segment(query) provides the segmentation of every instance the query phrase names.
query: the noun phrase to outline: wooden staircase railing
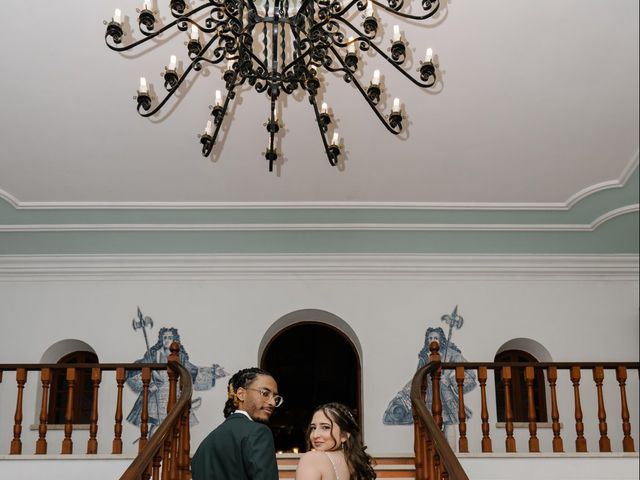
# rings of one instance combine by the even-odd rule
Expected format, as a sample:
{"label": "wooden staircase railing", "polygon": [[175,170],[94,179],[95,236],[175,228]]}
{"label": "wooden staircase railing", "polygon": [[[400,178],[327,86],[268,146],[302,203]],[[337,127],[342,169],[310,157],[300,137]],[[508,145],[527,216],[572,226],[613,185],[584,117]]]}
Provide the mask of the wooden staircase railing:
{"label": "wooden staircase railing", "polygon": [[[455,454],[446,439],[442,431],[442,409],[439,397],[440,393],[440,383],[441,365],[437,342],[432,342],[430,346],[430,361],[416,372],[413,378],[411,388],[411,399],[414,421],[415,480],[469,480]],[[431,413],[425,405],[426,386],[427,375],[431,375],[433,398]]]}
{"label": "wooden staircase railing", "polygon": [[[140,372],[142,385],[141,399],[140,436],[136,438],[138,445],[138,455],[122,476],[120,480],[158,479],[161,472],[163,480],[187,480],[191,478],[190,467],[190,441],[189,420],[192,392],[192,379],[187,369],[180,364],[178,342],[171,345],[167,364],[156,363],[98,364],[0,364],[0,383],[4,382],[2,373],[15,371],[17,387],[13,431],[9,454],[20,456],[23,452],[22,430],[24,394],[29,372],[40,372],[41,394],[38,431],[34,454],[46,455],[50,445],[47,439],[49,399],[52,375],[55,370],[62,371],[66,381],[66,392],[67,397],[63,430],[64,435],[59,452],[64,455],[72,454],[74,449],[73,434],[74,426],[74,401],[77,394],[77,380],[81,372],[89,372],[91,385],[91,409],[86,455],[98,454],[98,432],[99,392],[103,372],[115,372],[116,398],[111,454],[123,454],[123,391],[128,372]],[[166,371],[169,385],[167,409],[167,415],[149,440],[149,413],[148,409],[152,372]]]}
{"label": "wooden staircase railing", "polygon": [[[119,480],[146,480],[150,478],[157,480],[160,476],[164,480],[187,480],[191,479],[190,462],[190,431],[189,422],[192,392],[192,383],[191,376],[188,371],[179,361],[179,345],[174,341],[171,346],[171,354],[168,359],[169,395],[167,410],[167,416],[158,428],[150,440],[146,440],[146,432],[141,432],[138,455]],[[144,392],[141,431],[146,423],[148,397],[148,387],[150,375],[143,375]],[[178,378],[180,387],[180,398],[177,398]]]}
{"label": "wooden staircase railing", "polygon": [[[636,451],[632,431],[630,411],[637,412],[637,404],[629,406],[627,392],[628,371],[639,372],[640,364],[636,362],[485,362],[441,363],[437,342],[431,342],[429,363],[417,371],[411,384],[411,399],[414,418],[414,446],[416,457],[416,480],[467,479],[466,475],[442,432],[443,418],[442,414],[441,381],[442,372],[449,372],[447,389],[455,389],[458,437],[457,450],[462,453],[469,453],[469,440],[467,436],[467,417],[465,404],[466,380],[476,375],[480,388],[480,415],[482,439],[477,439],[482,453],[493,451],[490,433],[488,392],[486,387],[489,371],[493,370],[502,383],[496,384],[496,395],[503,401],[505,453],[516,453],[516,419],[512,396],[512,387],[516,379],[521,382],[518,424],[528,429],[528,453],[541,453],[541,443],[538,437],[538,421],[535,388],[545,386],[545,373],[550,395],[551,421],[549,425],[553,435],[551,446],[553,453],[565,453],[565,446],[561,434],[560,411],[557,392],[559,372],[564,372],[563,383],[564,412],[570,409],[575,431],[574,452],[588,452],[585,422],[597,427],[597,447],[591,449],[602,453],[619,452],[632,453]],[[609,378],[609,397],[611,401],[611,387],[619,390],[618,419],[613,425],[617,425],[616,438],[622,438],[617,450],[611,439],[612,422],[607,420],[604,390],[605,377]],[[581,389],[581,380],[585,371],[590,373],[595,387],[585,394]],[[431,388],[431,411],[426,407],[427,388]],[[583,411],[595,412],[595,416],[585,419]],[[522,407],[526,407],[526,417],[523,422]],[[430,375],[431,385],[427,385]]]}

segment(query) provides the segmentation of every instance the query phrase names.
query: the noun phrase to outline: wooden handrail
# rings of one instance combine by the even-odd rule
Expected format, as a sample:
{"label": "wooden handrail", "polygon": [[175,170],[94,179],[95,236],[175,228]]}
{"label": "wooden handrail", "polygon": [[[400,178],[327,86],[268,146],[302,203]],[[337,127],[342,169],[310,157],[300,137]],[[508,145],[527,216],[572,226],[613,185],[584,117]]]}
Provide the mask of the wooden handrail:
{"label": "wooden handrail", "polygon": [[592,369],[597,367],[601,367],[605,369],[615,369],[619,367],[624,367],[628,369],[638,369],[640,366],[640,362],[597,362],[592,361],[588,362],[448,362],[440,364],[442,369],[454,369],[457,367],[463,367],[466,369],[476,369],[483,367],[496,370],[503,367],[522,368],[526,367],[543,368],[554,367],[560,370],[569,370],[575,367],[582,369]]}
{"label": "wooden handrail", "polygon": [[155,370],[166,370],[166,364],[162,363],[53,363],[55,364],[47,363],[38,364],[30,363],[23,364],[0,364],[0,371],[14,371],[21,368],[27,371],[39,371],[46,368],[52,369],[65,370],[70,368],[91,370],[93,368],[100,368],[101,371],[114,371],[118,368],[123,368],[128,371],[133,370],[141,370],[142,366]]}
{"label": "wooden handrail", "polygon": [[[417,418],[420,422],[420,426],[425,430],[428,438],[434,445],[435,451],[439,454],[441,463],[443,464],[451,480],[469,480],[467,476],[441,430],[437,425],[433,417],[425,405],[425,400],[422,394],[422,386],[426,379],[428,374],[436,371],[442,363],[438,361],[432,361],[417,371],[413,378],[411,386],[411,402]],[[420,478],[416,474],[416,480],[425,480],[429,477]],[[418,462],[418,457],[420,452],[416,452],[416,459]]]}
{"label": "wooden handrail", "polygon": [[149,441],[120,478],[120,480],[138,480],[143,477],[146,471],[153,462],[154,458],[158,452],[162,448],[167,437],[173,435],[174,430],[178,428],[185,409],[189,409],[192,396],[192,383],[191,376],[187,369],[176,360],[170,358],[168,362],[168,367],[176,373],[180,379],[181,391],[179,399],[173,408],[169,411],[167,416],[155,432]]}

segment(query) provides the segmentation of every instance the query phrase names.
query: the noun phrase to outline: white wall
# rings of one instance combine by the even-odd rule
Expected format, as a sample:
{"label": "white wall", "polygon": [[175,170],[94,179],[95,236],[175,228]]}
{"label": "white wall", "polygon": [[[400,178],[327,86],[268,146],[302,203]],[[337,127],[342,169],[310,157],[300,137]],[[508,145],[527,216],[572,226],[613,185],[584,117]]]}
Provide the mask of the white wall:
{"label": "white wall", "polygon": [[[491,361],[501,345],[512,338],[528,337],[546,346],[554,361],[638,361],[638,296],[637,255],[623,268],[604,269],[602,258],[564,258],[562,269],[557,258],[469,257],[464,259],[416,258],[401,270],[393,258],[346,257],[336,260],[321,257],[301,260],[240,258],[237,263],[202,267],[206,260],[181,259],[154,269],[155,259],[131,269],[120,259],[96,264],[93,258],[74,259],[71,266],[62,258],[55,265],[34,269],[37,259],[28,259],[22,268],[0,275],[0,315],[5,339],[0,355],[0,363],[39,362],[44,351],[57,341],[73,337],[92,345],[101,362],[128,362],[141,357],[144,349],[142,334],[130,328],[137,305],[154,320],[153,341],[160,326],[177,326],[194,365],[221,364],[230,372],[258,363],[258,349],[268,328],[281,317],[299,309],[321,309],[341,318],[353,329],[362,347],[364,430],[369,449],[373,453],[407,453],[412,451],[412,427],[382,425],[382,414],[391,399],[413,375],[426,327],[443,325],[439,319],[457,304],[466,324],[452,337],[468,361]],[[198,392],[203,404],[196,414],[201,423],[191,431],[194,446],[222,419],[222,406],[226,397],[224,378],[213,390]],[[0,452],[9,452],[15,404],[15,385],[12,374],[5,374],[0,389]],[[113,436],[113,379],[106,375],[100,392],[105,401],[100,411],[100,452],[109,453]],[[24,453],[33,453],[37,432],[27,430],[30,423],[36,423],[37,378],[30,375],[25,394]],[[594,397],[591,377],[585,373],[583,393],[585,421],[591,452],[597,446],[597,421],[593,404],[585,400]],[[572,401],[566,379],[558,381],[564,385],[561,416],[566,450],[573,451]],[[614,383],[606,399],[613,447],[619,450],[619,396]],[[468,426],[471,450],[479,451],[479,393],[477,389],[467,399],[475,415]],[[635,439],[638,445],[638,375],[630,371],[628,391]],[[125,426],[125,451],[134,451],[135,429]],[[496,408],[492,408],[492,435],[496,452],[505,442],[493,426]],[[87,431],[73,435],[79,453],[86,448]],[[61,431],[48,434],[52,452],[58,453]],[[136,397],[125,387],[125,417]],[[549,432],[540,432],[544,450],[550,450]],[[524,451],[527,439],[519,439],[518,448]]]}

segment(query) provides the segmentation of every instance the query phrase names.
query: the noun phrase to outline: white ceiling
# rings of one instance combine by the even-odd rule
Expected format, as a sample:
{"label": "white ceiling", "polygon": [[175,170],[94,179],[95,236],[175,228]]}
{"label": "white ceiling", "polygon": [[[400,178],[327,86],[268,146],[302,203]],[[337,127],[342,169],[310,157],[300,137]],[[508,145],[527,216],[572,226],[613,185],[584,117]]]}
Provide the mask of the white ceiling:
{"label": "white ceiling", "polygon": [[[142,54],[118,54],[105,47],[103,22],[118,6],[133,24],[142,0],[60,1],[35,0],[11,3],[0,18],[3,72],[0,78],[0,196],[20,205],[148,204],[153,203],[176,205],[247,203],[339,204],[344,202],[438,206],[454,204],[553,205],[567,203],[580,192],[606,182],[622,180],[638,163],[638,0],[521,0],[449,1],[437,19],[414,25],[383,18],[386,49],[393,23],[399,23],[418,59],[430,45],[438,57],[442,82],[437,92],[425,92],[365,53],[363,81],[367,83],[373,69],[381,67],[389,97],[400,96],[408,116],[408,133],[399,138],[387,133],[353,86],[328,73],[324,98],[332,107],[347,152],[343,169],[328,165],[307,98],[300,95],[283,99],[285,133],[281,147],[285,160],[276,173],[269,173],[263,155],[266,139],[267,98],[251,90],[243,92],[222,140],[222,149],[211,160],[201,157],[197,135],[203,129],[215,89],[223,87],[216,67],[195,78],[181,101],[152,121],[138,117],[133,99],[139,76],[144,75],[162,92],[160,73],[173,52],[185,63],[184,32]],[[168,0],[158,0],[158,7],[166,18]]]}

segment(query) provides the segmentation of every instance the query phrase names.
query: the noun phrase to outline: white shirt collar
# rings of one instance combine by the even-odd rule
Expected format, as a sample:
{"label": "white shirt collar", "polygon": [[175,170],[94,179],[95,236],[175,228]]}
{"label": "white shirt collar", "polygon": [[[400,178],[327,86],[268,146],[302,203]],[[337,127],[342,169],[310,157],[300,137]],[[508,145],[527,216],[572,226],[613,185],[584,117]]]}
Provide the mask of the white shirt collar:
{"label": "white shirt collar", "polygon": [[238,409],[233,412],[233,413],[237,413],[245,415],[249,420],[253,421],[253,420],[249,414],[245,411],[240,409]]}

